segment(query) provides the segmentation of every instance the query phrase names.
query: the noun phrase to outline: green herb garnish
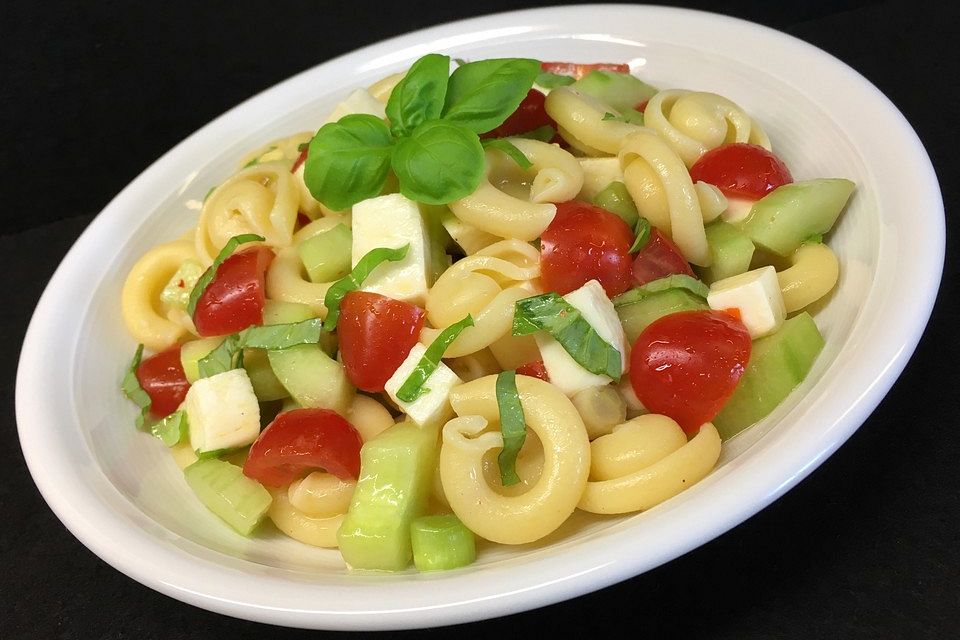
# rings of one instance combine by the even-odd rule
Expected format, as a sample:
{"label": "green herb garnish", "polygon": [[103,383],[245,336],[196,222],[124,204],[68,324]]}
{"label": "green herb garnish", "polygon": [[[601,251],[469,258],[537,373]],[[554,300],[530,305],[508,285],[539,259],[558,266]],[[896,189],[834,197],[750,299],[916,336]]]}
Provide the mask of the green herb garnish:
{"label": "green herb garnish", "polygon": [[250,327],[227,337],[221,344],[198,362],[199,375],[202,379],[243,366],[243,348],[258,348],[272,350],[281,350],[303,344],[315,344],[320,341],[322,333],[322,321],[316,317],[301,322]]}
{"label": "green herb garnish", "polygon": [[628,251],[631,254],[636,253],[643,249],[650,240],[651,230],[651,226],[648,220],[642,216],[638,217],[635,229],[635,239]]}
{"label": "green herb garnish", "polygon": [[544,142],[550,142],[557,135],[557,131],[552,125],[542,125],[542,126],[524,133],[518,134],[514,137],[537,140]]}
{"label": "green herb garnish", "polygon": [[468,314],[465,318],[443,329],[425,351],[420,361],[398,390],[396,395],[398,399],[404,402],[413,402],[430,391],[424,385],[428,379],[437,368],[446,350],[465,328],[475,326],[472,316]]}
{"label": "green herb garnish", "polygon": [[573,84],[577,80],[571,76],[544,71],[538,74],[535,81],[535,84],[546,89],[551,89],[563,86],[567,86]]}
{"label": "green herb garnish", "polygon": [[500,427],[503,440],[503,447],[501,452],[498,456],[498,464],[500,472],[502,486],[508,486],[516,484],[521,480],[516,472],[516,458],[525,441],[526,429],[524,414],[516,384],[516,370],[502,371],[497,377],[495,388],[500,417]]}
{"label": "green herb garnish", "polygon": [[327,291],[323,302],[327,308],[327,316],[323,323],[323,328],[331,332],[335,330],[339,316],[341,302],[347,294],[358,289],[373,270],[381,264],[388,261],[395,262],[404,259],[409,248],[409,244],[396,249],[384,248],[375,248],[362,257],[348,275],[334,283]]}
{"label": "green herb garnish", "polygon": [[187,418],[185,410],[176,411],[150,426],[150,432],[167,446],[171,447],[179,443],[186,437],[189,431]]}
{"label": "green herb garnish", "polygon": [[265,241],[264,237],[254,234],[243,234],[230,238],[215,258],[212,265],[202,274],[191,291],[187,307],[187,311],[191,318],[194,316],[197,304],[203,293],[213,280],[219,267],[241,244],[259,241]]}
{"label": "green herb garnish", "polygon": [[618,308],[639,302],[644,299],[659,292],[671,289],[683,289],[705,300],[709,293],[709,287],[700,280],[685,274],[671,274],[630,290],[618,296],[613,299],[614,307]]}
{"label": "green herb garnish", "polygon": [[484,148],[494,148],[504,153],[518,164],[522,169],[526,170],[531,168],[532,164],[522,151],[507,139],[501,138],[492,138],[481,141]]}
{"label": "green herb garnish", "polygon": [[143,344],[139,344],[132,361],[122,381],[121,386],[123,393],[141,409],[141,413],[136,418],[135,423],[138,429],[143,429],[145,425],[152,403],[150,396],[141,386],[139,381],[136,375],[136,371],[141,362],[144,346]]}

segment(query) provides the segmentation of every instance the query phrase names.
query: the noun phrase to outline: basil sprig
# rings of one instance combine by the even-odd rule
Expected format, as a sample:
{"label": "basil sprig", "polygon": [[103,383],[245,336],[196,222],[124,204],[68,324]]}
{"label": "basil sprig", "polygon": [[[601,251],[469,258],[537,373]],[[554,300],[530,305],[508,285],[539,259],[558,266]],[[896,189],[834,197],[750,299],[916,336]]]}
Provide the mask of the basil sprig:
{"label": "basil sprig", "polygon": [[552,73],[553,72],[542,71],[536,76],[535,84],[546,89],[551,89],[563,86],[573,85],[576,80],[574,77],[567,75]]}
{"label": "basil sprig", "polygon": [[576,308],[556,293],[548,293],[527,298],[516,301],[512,333],[518,336],[526,335],[543,329],[551,334],[569,355],[586,370],[598,375],[605,375],[616,381],[620,379],[622,372],[622,361],[620,352],[602,338]]}
{"label": "basil sprig", "polygon": [[469,313],[466,317],[442,330],[425,351],[420,361],[398,390],[396,395],[398,399],[404,402],[413,402],[430,391],[424,386],[427,380],[437,368],[446,350],[466,328],[474,326],[474,320]]}
{"label": "basil sprig", "polygon": [[516,370],[502,371],[497,377],[495,389],[500,417],[500,425],[503,442],[502,452],[498,456],[498,462],[502,486],[508,486],[516,484],[521,480],[516,471],[516,458],[525,441],[526,431],[525,419],[516,383]]}
{"label": "basil sprig", "polygon": [[187,309],[188,314],[192,318],[196,310],[197,303],[205,290],[213,280],[220,265],[242,244],[251,242],[264,241],[264,237],[254,234],[243,234],[230,238],[215,258],[212,265],[200,276],[190,294]]}
{"label": "basil sprig", "polygon": [[409,249],[409,244],[396,249],[386,248],[375,248],[363,256],[349,274],[336,282],[328,289],[323,302],[327,308],[327,316],[323,323],[323,328],[331,332],[335,330],[339,316],[341,302],[347,294],[358,289],[373,270],[381,264],[388,261],[395,262],[404,259]]}
{"label": "basil sprig", "polygon": [[530,59],[512,58],[465,62],[449,75],[450,58],[444,55],[429,54],[417,60],[391,93],[385,110],[391,125],[371,115],[350,115],[322,127],[310,143],[305,169],[304,180],[313,197],[332,209],[341,210],[381,193],[391,168],[398,178],[400,192],[409,198],[430,204],[445,204],[471,194],[479,184],[484,168],[483,151],[477,135],[496,128],[516,109],[531,87],[539,69],[539,62]]}
{"label": "basil sprig", "polygon": [[635,239],[628,251],[631,254],[636,253],[643,249],[649,241],[651,233],[651,225],[647,219],[641,216],[640,216],[637,221],[635,229]]}
{"label": "basil sprig", "polygon": [[136,375],[136,371],[141,362],[144,346],[143,344],[139,344],[131,363],[121,383],[121,389],[125,395],[139,407],[141,412],[136,418],[135,423],[138,429],[143,429],[150,411],[152,403],[150,396],[141,386],[139,380]]}
{"label": "basil sprig", "polygon": [[320,341],[322,333],[322,321],[316,317],[302,322],[251,327],[226,337],[222,343],[198,362],[199,376],[205,378],[243,366],[243,348],[257,348],[273,350],[280,350],[303,344],[315,344]]}
{"label": "basil sprig", "polygon": [[531,168],[532,164],[522,151],[507,139],[501,138],[492,138],[481,141],[484,148],[494,148],[504,153],[518,164],[522,169],[526,170]]}

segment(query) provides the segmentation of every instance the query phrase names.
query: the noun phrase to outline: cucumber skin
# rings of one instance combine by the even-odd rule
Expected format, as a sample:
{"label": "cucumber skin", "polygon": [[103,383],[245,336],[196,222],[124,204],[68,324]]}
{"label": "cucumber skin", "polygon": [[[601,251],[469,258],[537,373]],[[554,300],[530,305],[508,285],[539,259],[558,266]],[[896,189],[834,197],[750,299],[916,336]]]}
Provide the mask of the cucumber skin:
{"label": "cucumber skin", "polygon": [[807,312],[802,312],[786,321],[776,333],[753,342],[750,361],[733,394],[713,421],[723,440],[727,440],[768,415],[805,379],[824,345],[824,340],[812,317]]}
{"label": "cucumber skin", "polygon": [[449,570],[469,565],[476,559],[476,544],[474,534],[454,514],[421,516],[411,523],[411,536],[414,564],[419,571],[436,571]]}
{"label": "cucumber skin", "polygon": [[364,444],[361,450],[361,470],[349,509],[337,535],[340,551],[345,561],[354,569],[397,571],[406,569],[412,560],[411,523],[426,512],[439,446],[439,426],[421,427],[411,422],[405,422],[391,427],[372,440]]}
{"label": "cucumber skin", "polygon": [[816,179],[808,181],[788,184],[779,187],[756,202],[747,218],[738,226],[755,244],[786,258],[810,236],[829,232],[855,189],[855,183],[845,179]]}
{"label": "cucumber skin", "polygon": [[629,74],[603,70],[593,70],[572,84],[571,88],[598,99],[619,111],[633,109],[640,103],[653,97],[658,90]]}
{"label": "cucumber skin", "polygon": [[708,284],[749,271],[755,247],[749,237],[734,226],[722,220],[717,220],[706,227],[705,231],[712,261],[710,267],[696,267],[697,274]]}
{"label": "cucumber skin", "polygon": [[709,309],[706,301],[684,289],[669,289],[652,294],[634,303],[618,307],[617,312],[624,329],[627,338],[632,345],[644,329],[656,320],[667,315],[684,311]]}
{"label": "cucumber skin", "polygon": [[221,460],[210,458],[198,460],[184,469],[184,475],[187,483],[204,505],[212,512],[223,520],[241,535],[248,536],[259,523],[268,509],[272,501],[270,493],[256,481],[244,476],[240,467]]}

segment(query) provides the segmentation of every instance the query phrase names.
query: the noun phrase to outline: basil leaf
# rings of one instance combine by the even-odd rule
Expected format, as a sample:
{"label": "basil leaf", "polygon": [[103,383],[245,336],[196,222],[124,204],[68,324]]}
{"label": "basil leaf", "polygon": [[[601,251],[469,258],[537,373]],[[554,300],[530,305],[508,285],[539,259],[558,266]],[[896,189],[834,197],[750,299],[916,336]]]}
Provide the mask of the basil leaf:
{"label": "basil leaf", "polygon": [[535,84],[546,89],[551,89],[563,86],[567,86],[572,84],[577,80],[571,76],[553,73],[551,72],[543,71],[538,74],[535,81]]}
{"label": "basil leaf", "polygon": [[206,193],[202,201],[205,205],[205,203],[209,198],[212,193],[219,187],[216,186],[212,186]]}
{"label": "basil leaf", "polygon": [[138,429],[143,429],[152,404],[152,401],[148,393],[142,388],[136,375],[136,371],[141,362],[144,346],[143,344],[139,344],[132,361],[121,383],[121,389],[125,395],[141,409],[141,413],[136,417],[135,423]]}
{"label": "basil leaf", "polygon": [[618,296],[613,299],[614,307],[618,308],[638,302],[654,294],[670,289],[683,289],[705,300],[709,293],[709,287],[701,281],[686,274],[671,274],[630,290]]}
{"label": "basil leaf", "polygon": [[163,442],[166,446],[171,447],[182,441],[188,435],[188,421],[185,411],[179,410],[167,416],[158,422],[151,425],[150,430],[152,434]]}
{"label": "basil leaf", "polygon": [[390,121],[393,134],[399,137],[408,135],[423,122],[438,118],[442,112],[448,84],[450,61],[449,55],[429,54],[418,59],[392,91],[386,106],[386,114]]}
{"label": "basil leaf", "polygon": [[347,294],[358,289],[371,272],[382,263],[388,261],[395,262],[404,259],[409,248],[409,244],[396,249],[384,248],[375,248],[362,257],[348,275],[334,283],[328,290],[323,301],[328,311],[322,327],[329,332],[335,330],[339,316],[341,302]]}
{"label": "basil leaf", "polygon": [[413,402],[430,391],[424,385],[430,376],[436,369],[446,350],[465,328],[475,326],[472,316],[468,314],[466,317],[442,330],[435,340],[428,346],[421,359],[410,375],[397,391],[397,398],[404,402]]}
{"label": "basil leaf", "polygon": [[518,134],[514,137],[537,140],[544,142],[550,142],[557,135],[557,131],[552,125],[542,125],[542,126],[524,133]]}
{"label": "basil leaf", "polygon": [[497,456],[502,486],[510,486],[518,483],[520,479],[516,472],[516,458],[525,441],[526,431],[525,419],[516,384],[516,370],[502,371],[497,377],[495,389],[500,417],[500,425],[503,442],[502,452]]}
{"label": "basil leaf", "polygon": [[313,197],[333,210],[339,211],[379,194],[384,186],[389,171],[393,140],[387,125],[380,119],[370,114],[352,114],[342,118],[337,122],[324,125],[310,142],[304,170],[304,181]]}
{"label": "basil leaf", "polygon": [[526,335],[537,330],[544,330],[551,334],[570,356],[585,369],[597,375],[605,375],[616,381],[620,379],[622,372],[622,361],[620,352],[601,337],[577,309],[556,293],[548,293],[519,300],[515,304],[513,335]]}
{"label": "basil leaf", "polygon": [[194,316],[197,304],[203,293],[213,280],[219,267],[241,244],[259,241],[265,241],[264,237],[254,234],[242,234],[230,238],[215,258],[212,265],[200,276],[195,285],[191,291],[187,307],[187,312],[192,319]]}
{"label": "basil leaf", "polygon": [[526,170],[531,168],[532,164],[529,159],[525,156],[521,150],[508,140],[503,138],[492,138],[481,141],[484,148],[494,148],[504,153],[516,162],[522,168]]}
{"label": "basil leaf", "polygon": [[621,115],[616,115],[607,111],[601,119],[603,121],[613,121],[622,122],[644,126],[644,114],[641,112],[634,109],[625,109]]}
{"label": "basil leaf", "polygon": [[823,244],[823,234],[813,234],[804,240],[804,243],[813,244]]}
{"label": "basil leaf", "polygon": [[651,226],[648,220],[642,216],[638,218],[635,229],[635,239],[628,251],[631,254],[636,253],[643,249],[649,241],[651,233]]}
{"label": "basil leaf", "polygon": [[485,169],[483,149],[475,133],[459,124],[442,120],[434,120],[421,124],[409,137],[399,139],[392,157],[392,167],[399,180],[400,192],[409,199],[426,204],[445,204],[464,197],[474,192],[479,185]]}
{"label": "basil leaf", "polygon": [[450,77],[443,114],[443,120],[460,123],[476,133],[487,132],[502,124],[517,108],[528,92],[540,71],[540,63],[536,60],[520,58],[505,58],[484,60],[468,63],[457,68]]}
{"label": "basil leaf", "polygon": [[309,141],[298,144],[297,149],[297,151],[301,153],[308,150],[309,148]]}
{"label": "basil leaf", "polygon": [[281,350],[303,344],[317,344],[322,336],[322,321],[314,317],[302,322],[250,327],[228,337],[217,347],[198,362],[200,378],[208,377],[243,366],[243,348],[257,348],[273,350]]}

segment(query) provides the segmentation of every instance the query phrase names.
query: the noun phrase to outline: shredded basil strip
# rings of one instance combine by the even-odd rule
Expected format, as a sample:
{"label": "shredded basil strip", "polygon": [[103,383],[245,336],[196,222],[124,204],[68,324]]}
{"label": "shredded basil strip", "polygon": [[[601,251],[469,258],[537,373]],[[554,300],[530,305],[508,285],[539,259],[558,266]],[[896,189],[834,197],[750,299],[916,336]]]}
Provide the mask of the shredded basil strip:
{"label": "shredded basil strip", "polygon": [[135,372],[141,363],[144,346],[143,344],[139,344],[132,361],[122,381],[121,386],[123,393],[141,409],[141,413],[136,418],[135,423],[138,429],[143,429],[145,425],[152,403],[150,396],[141,386]]}
{"label": "shredded basil strip", "polygon": [[651,226],[648,220],[640,215],[637,221],[635,231],[635,240],[627,252],[631,254],[636,253],[643,249],[649,241],[651,233]]}
{"label": "shredded basil strip", "polygon": [[551,89],[562,86],[567,86],[573,84],[576,80],[572,76],[543,71],[536,76],[535,85],[547,89]]}
{"label": "shredded basil strip", "polygon": [[182,441],[188,435],[188,423],[185,411],[181,410],[173,413],[167,416],[158,422],[150,426],[150,432],[167,446],[171,447]]}
{"label": "shredded basil strip", "polygon": [[586,370],[598,375],[605,375],[616,381],[620,379],[622,372],[622,361],[620,352],[609,343],[602,339],[596,331],[575,307],[555,293],[548,293],[519,300],[515,304],[515,310],[512,335],[526,335],[539,330],[544,330],[551,334],[570,356]]}
{"label": "shredded basil strip", "polygon": [[348,275],[333,284],[326,293],[324,300],[328,313],[322,327],[329,332],[335,330],[339,316],[341,302],[347,294],[358,289],[374,269],[382,263],[387,261],[396,262],[405,258],[409,248],[409,244],[396,249],[384,248],[375,248],[362,257]]}
{"label": "shredded basil strip", "polygon": [[190,294],[187,311],[192,319],[196,310],[197,303],[205,290],[213,280],[219,267],[241,244],[260,241],[266,241],[264,237],[254,234],[243,234],[230,238],[215,258],[212,265],[201,275]]}
{"label": "shredded basil strip", "polygon": [[804,243],[813,244],[823,244],[823,234],[813,234],[803,241]]}
{"label": "shredded basil strip", "polygon": [[469,313],[466,317],[442,330],[438,336],[427,348],[420,361],[398,390],[396,395],[398,399],[404,402],[413,402],[430,391],[424,386],[427,380],[437,368],[446,350],[466,328],[474,326],[474,320]]}
{"label": "shredded basil strip", "polygon": [[500,417],[500,427],[503,440],[503,447],[498,457],[498,462],[502,486],[508,486],[516,484],[521,480],[516,472],[516,458],[525,441],[526,431],[525,419],[516,384],[516,371],[508,370],[500,373],[497,377],[495,388]]}
{"label": "shredded basil strip", "polygon": [[685,274],[672,274],[652,281],[630,290],[618,296],[613,299],[614,307],[618,308],[636,303],[657,293],[672,289],[682,289],[706,300],[709,293],[709,287],[700,280]]}
{"label": "shredded basil strip", "polygon": [[489,138],[481,141],[483,148],[494,148],[504,153],[518,164],[522,169],[526,170],[531,168],[532,164],[522,151],[507,139],[503,138]]}
{"label": "shredded basil strip", "polygon": [[557,135],[557,131],[552,125],[543,125],[541,126],[526,132],[517,135],[514,137],[538,140],[544,142],[550,142]]}
{"label": "shredded basil strip", "polygon": [[301,322],[293,323],[250,327],[228,337],[217,347],[198,362],[199,376],[205,378],[243,366],[243,348],[257,348],[273,350],[280,350],[303,344],[315,344],[320,341],[322,333],[322,321],[316,317]]}
{"label": "shredded basil strip", "polygon": [[218,188],[217,186],[213,186],[208,190],[203,199],[202,203],[206,204],[205,203],[209,198],[212,193]]}

